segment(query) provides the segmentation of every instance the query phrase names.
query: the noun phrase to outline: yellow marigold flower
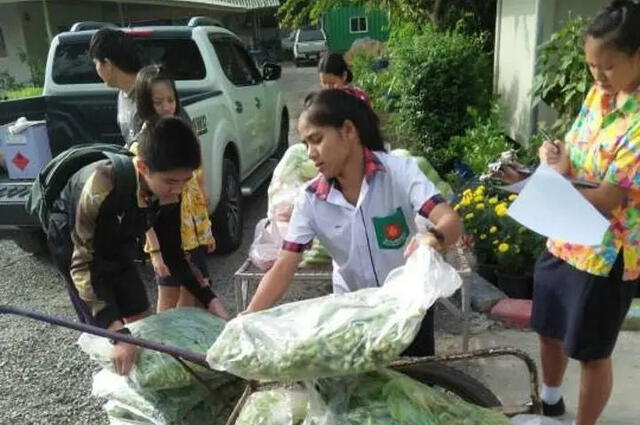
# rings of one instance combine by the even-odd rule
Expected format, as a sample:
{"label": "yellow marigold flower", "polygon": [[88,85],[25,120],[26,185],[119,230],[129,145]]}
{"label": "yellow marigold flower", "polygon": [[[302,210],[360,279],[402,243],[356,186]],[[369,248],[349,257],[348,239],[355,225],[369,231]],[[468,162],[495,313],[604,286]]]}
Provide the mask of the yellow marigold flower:
{"label": "yellow marigold flower", "polygon": [[496,213],[499,217],[503,217],[507,215],[508,208],[505,203],[501,203],[497,205],[496,206],[494,209]]}
{"label": "yellow marigold flower", "polygon": [[490,198],[488,202],[490,203],[488,204],[494,205],[498,203],[498,199],[497,197],[493,197],[491,198]]}
{"label": "yellow marigold flower", "polygon": [[484,201],[484,198],[481,196],[475,196],[473,199],[474,202],[476,203],[480,203]]}
{"label": "yellow marigold flower", "polygon": [[453,209],[456,211],[458,211],[461,207],[461,203],[457,204],[456,204]]}
{"label": "yellow marigold flower", "polygon": [[463,196],[467,196],[472,194],[472,193],[471,189],[465,189],[463,192]]}
{"label": "yellow marigold flower", "polygon": [[508,198],[509,201],[513,201],[517,199],[519,197],[515,194],[511,194]]}
{"label": "yellow marigold flower", "polygon": [[485,204],[483,203],[479,203],[476,205],[476,209],[479,210],[484,210],[485,208]]}
{"label": "yellow marigold flower", "polygon": [[500,243],[498,247],[498,251],[502,253],[509,251],[510,245],[506,243]]}
{"label": "yellow marigold flower", "polygon": [[487,237],[487,235],[486,234],[482,234],[479,236],[481,240],[485,240]]}
{"label": "yellow marigold flower", "polygon": [[474,217],[474,213],[469,213],[465,215],[465,219],[472,219]]}
{"label": "yellow marigold flower", "polygon": [[476,193],[484,193],[485,189],[486,189],[484,185],[481,185],[476,188]]}
{"label": "yellow marigold flower", "polygon": [[493,234],[497,232],[498,230],[497,226],[492,226],[489,230],[489,232]]}

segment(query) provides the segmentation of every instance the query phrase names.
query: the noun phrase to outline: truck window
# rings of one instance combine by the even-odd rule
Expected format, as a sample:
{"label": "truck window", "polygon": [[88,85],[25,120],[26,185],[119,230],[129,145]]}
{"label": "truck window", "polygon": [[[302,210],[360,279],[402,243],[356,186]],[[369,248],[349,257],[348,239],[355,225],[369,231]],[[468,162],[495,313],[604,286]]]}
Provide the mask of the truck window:
{"label": "truck window", "polygon": [[236,86],[242,86],[255,85],[260,83],[262,79],[260,72],[247,52],[238,42],[230,38],[224,37],[210,37],[210,40],[216,52],[222,69],[228,79]]}
{"label": "truck window", "polygon": [[[138,52],[143,65],[155,63],[164,64],[176,80],[200,80],[205,78],[206,72],[204,62],[198,48],[193,40],[186,39],[137,38]],[[95,67],[88,54],[89,40],[81,42],[62,43],[57,46],[53,62],[52,77],[55,83],[60,85],[102,83],[95,70]]]}
{"label": "truck window", "polygon": [[300,42],[319,41],[323,41],[326,39],[322,31],[320,30],[301,30],[298,37],[298,41]]}

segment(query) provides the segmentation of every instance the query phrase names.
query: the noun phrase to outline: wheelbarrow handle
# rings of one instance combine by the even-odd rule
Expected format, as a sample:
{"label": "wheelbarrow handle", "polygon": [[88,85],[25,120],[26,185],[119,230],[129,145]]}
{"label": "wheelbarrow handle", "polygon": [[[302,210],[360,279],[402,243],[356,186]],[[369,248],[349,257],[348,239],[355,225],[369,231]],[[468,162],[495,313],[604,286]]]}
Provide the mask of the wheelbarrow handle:
{"label": "wheelbarrow handle", "polygon": [[123,342],[167,354],[202,366],[209,369],[205,356],[199,353],[174,347],[168,346],[164,344],[153,342],[90,325],[72,321],[12,306],[4,305],[0,305],[0,314],[11,314],[24,317],[54,325],[63,327],[94,335],[111,339],[116,341]]}

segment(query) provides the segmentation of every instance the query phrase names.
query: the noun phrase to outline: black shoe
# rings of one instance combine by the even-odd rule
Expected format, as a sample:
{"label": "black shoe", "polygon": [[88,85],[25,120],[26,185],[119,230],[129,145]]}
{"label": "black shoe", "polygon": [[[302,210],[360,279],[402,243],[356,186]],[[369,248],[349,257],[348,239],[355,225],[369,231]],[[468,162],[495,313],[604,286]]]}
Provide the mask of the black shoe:
{"label": "black shoe", "polygon": [[559,401],[552,405],[546,403],[542,400],[542,405],[543,415],[549,417],[556,417],[564,415],[566,410],[564,402],[562,396]]}

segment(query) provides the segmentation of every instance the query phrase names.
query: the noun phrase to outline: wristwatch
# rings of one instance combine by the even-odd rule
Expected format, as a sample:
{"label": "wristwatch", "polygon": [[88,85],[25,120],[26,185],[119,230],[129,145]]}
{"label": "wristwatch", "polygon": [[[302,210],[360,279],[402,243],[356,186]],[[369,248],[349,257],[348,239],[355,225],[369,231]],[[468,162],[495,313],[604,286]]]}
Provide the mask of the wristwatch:
{"label": "wristwatch", "polygon": [[[116,332],[125,335],[131,335],[131,331],[128,328],[124,327],[114,331]],[[109,342],[113,345],[115,345],[119,343],[120,341],[114,339],[110,339]]]}

